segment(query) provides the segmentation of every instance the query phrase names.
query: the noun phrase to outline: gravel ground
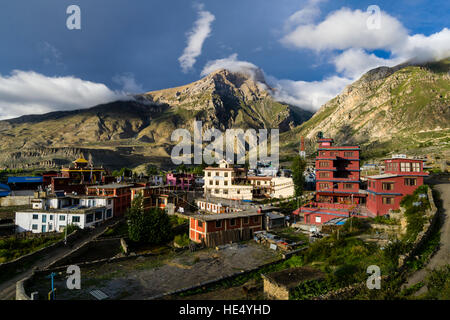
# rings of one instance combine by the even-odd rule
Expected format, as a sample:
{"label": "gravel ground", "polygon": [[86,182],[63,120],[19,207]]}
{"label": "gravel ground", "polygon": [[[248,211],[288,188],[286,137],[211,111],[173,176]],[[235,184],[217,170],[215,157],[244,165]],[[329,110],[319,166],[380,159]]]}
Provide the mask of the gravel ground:
{"label": "gravel ground", "polygon": [[[65,285],[65,275],[59,275],[54,283],[57,288],[57,299],[64,300],[73,300],[77,299],[90,300],[94,299],[90,294],[90,290],[99,289],[108,295],[110,299],[121,299],[144,300],[164,293],[198,284],[202,282],[211,280],[243,270],[247,270],[279,259],[278,253],[250,241],[248,243],[217,251],[210,249],[206,249],[194,252],[185,251],[177,254],[172,253],[151,257],[141,257],[124,261],[106,264],[93,268],[81,270],[81,290],[66,290]],[[42,277],[27,289],[27,292],[38,291],[41,298],[46,297],[49,290],[50,280]]]}

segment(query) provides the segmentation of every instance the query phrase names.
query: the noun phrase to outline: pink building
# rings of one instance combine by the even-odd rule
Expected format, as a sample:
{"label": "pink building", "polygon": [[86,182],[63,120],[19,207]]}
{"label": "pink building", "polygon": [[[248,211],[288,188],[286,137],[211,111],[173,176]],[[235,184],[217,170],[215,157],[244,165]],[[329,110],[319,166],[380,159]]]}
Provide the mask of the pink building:
{"label": "pink building", "polygon": [[419,186],[423,185],[423,178],[429,174],[423,172],[423,161],[419,160],[402,158],[395,158],[393,159],[385,159],[385,170],[384,174],[366,177],[368,178],[368,196],[366,205],[368,210],[377,216],[387,214],[390,209],[394,210],[399,209],[401,199],[406,195],[412,194]]}
{"label": "pink building", "polygon": [[195,178],[194,174],[182,173],[170,173],[166,175],[166,184],[170,186],[172,186],[179,190],[185,190],[183,191],[193,190],[195,187]]}

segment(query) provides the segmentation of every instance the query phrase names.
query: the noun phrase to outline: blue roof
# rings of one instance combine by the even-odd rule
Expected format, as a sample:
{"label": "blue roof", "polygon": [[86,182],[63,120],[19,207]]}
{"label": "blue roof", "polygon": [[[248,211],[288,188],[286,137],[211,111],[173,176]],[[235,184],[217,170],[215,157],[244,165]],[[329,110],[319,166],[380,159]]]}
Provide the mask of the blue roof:
{"label": "blue roof", "polygon": [[41,176],[37,176],[39,177],[8,177],[8,184],[15,183],[42,183],[43,181],[43,177]]}
{"label": "blue roof", "polygon": [[10,187],[8,185],[4,184],[0,184],[0,197],[4,197],[9,195],[11,191]]}

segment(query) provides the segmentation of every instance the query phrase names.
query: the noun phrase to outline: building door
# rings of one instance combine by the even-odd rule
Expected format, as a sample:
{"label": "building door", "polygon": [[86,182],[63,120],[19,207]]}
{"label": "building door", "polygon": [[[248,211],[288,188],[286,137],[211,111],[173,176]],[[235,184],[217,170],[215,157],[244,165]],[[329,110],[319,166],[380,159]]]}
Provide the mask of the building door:
{"label": "building door", "polygon": [[46,225],[42,225],[41,230],[42,233],[45,233],[46,231]]}

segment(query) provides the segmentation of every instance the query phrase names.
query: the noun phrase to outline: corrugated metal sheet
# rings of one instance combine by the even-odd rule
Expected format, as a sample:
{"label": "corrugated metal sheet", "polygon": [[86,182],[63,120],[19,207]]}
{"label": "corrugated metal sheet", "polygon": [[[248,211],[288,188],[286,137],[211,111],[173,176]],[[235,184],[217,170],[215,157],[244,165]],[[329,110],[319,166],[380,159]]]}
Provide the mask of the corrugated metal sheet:
{"label": "corrugated metal sheet", "polygon": [[41,183],[43,182],[43,178],[42,176],[38,177],[29,177],[23,176],[25,177],[8,177],[8,184],[15,183]]}

